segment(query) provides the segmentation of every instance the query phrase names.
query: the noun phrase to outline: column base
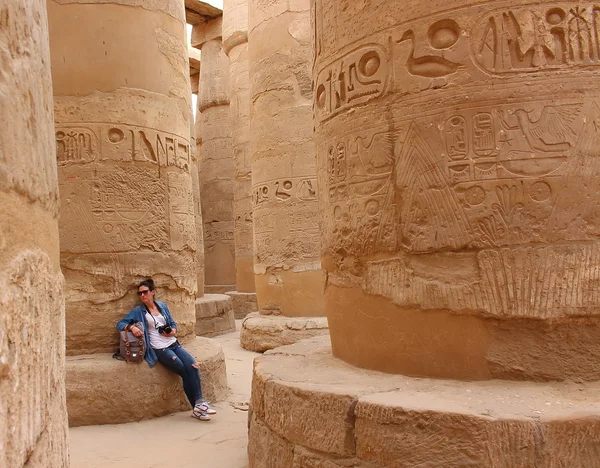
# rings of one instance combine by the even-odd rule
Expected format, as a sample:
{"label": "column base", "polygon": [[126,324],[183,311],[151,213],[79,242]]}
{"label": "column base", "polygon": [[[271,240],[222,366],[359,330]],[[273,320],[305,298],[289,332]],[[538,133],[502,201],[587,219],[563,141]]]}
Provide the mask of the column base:
{"label": "column base", "polygon": [[212,337],[235,331],[236,327],[232,300],[229,295],[219,294],[205,294],[203,297],[196,299],[195,305],[196,309],[196,336]]}
{"label": "column base", "polygon": [[[191,409],[183,391],[180,377],[158,364],[151,368],[146,363],[132,364],[113,359],[110,353],[66,357],[66,375],[67,407],[70,427],[91,425],[116,424],[138,421],[162,416],[176,412]],[[222,400],[227,396],[227,378],[224,354],[219,344],[207,338],[197,338],[184,345],[186,350],[199,361],[203,395],[209,401],[214,402]]]}
{"label": "column base", "polygon": [[236,289],[236,285],[234,284],[232,285],[206,285],[204,286],[204,290],[205,294],[226,294],[226,292],[231,291]]}
{"label": "column base", "polygon": [[257,352],[262,352],[282,346],[293,344],[301,340],[329,333],[328,325],[326,317],[290,317],[279,315],[261,315],[257,311],[248,315],[243,321],[240,336],[240,343],[242,347],[250,351]]}
{"label": "column base", "polygon": [[255,293],[246,293],[235,291],[228,291],[226,294],[232,298],[233,308],[235,319],[243,319],[250,313],[258,311],[257,294]]}
{"label": "column base", "polygon": [[378,468],[412,468],[418,466],[437,468],[469,467],[478,468],[523,466],[597,468],[600,454],[600,383],[538,383],[495,380],[474,382],[412,378],[359,369],[333,357],[328,337],[318,337],[272,351],[255,359],[252,392],[248,451],[250,468],[278,468],[284,466],[299,468],[329,467]]}

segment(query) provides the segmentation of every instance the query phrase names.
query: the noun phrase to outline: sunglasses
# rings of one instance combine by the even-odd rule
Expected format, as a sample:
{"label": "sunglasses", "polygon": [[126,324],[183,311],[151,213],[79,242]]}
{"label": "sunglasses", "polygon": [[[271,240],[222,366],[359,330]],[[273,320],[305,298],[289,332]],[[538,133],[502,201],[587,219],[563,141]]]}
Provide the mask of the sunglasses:
{"label": "sunglasses", "polygon": [[148,289],[149,290],[145,290],[139,291],[138,290],[137,295],[140,296],[147,294],[151,291]]}

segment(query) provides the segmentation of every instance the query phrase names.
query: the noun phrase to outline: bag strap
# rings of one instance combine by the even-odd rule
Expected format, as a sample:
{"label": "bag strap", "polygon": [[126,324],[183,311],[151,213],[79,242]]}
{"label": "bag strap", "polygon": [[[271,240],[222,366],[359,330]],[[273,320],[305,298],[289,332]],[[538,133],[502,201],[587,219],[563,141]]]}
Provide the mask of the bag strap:
{"label": "bag strap", "polygon": [[126,327],[125,332],[125,340],[124,338],[125,344],[126,355],[125,358],[126,362],[129,363],[130,359],[130,346],[129,337],[130,329],[130,325]]}

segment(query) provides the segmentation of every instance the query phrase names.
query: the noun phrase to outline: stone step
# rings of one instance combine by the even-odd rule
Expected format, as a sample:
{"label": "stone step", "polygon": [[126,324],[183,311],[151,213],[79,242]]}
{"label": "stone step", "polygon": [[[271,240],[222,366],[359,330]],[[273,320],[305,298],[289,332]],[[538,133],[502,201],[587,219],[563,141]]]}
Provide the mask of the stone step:
{"label": "stone step", "polygon": [[[66,357],[66,370],[67,408],[70,427],[92,425],[125,423],[154,418],[181,411],[191,409],[183,391],[181,378],[157,363],[152,369],[146,363],[134,364],[114,359],[111,354],[94,354]],[[223,400],[228,392],[225,359],[221,345],[210,339],[199,337],[182,345],[200,364],[202,389],[205,399],[212,402]]]}
{"label": "stone step", "polygon": [[196,311],[196,336],[212,337],[235,331],[235,319],[233,309],[233,302],[230,296],[223,294],[205,294],[203,297],[196,299],[195,305]]}
{"label": "stone step", "polygon": [[597,468],[600,457],[600,383],[545,383],[495,380],[474,382],[405,377],[357,368],[333,357],[328,337],[317,337],[271,351],[255,359],[250,411],[249,450],[250,465],[254,468],[299,467],[319,466],[365,468],[463,467],[484,468],[524,467],[558,467]]}
{"label": "stone step", "polygon": [[225,293],[231,297],[233,304],[233,308],[235,319],[243,319],[251,313],[258,311],[257,294],[255,293],[247,293],[235,291],[229,291]]}
{"label": "stone step", "polygon": [[327,317],[290,317],[279,315],[262,315],[257,312],[248,315],[243,321],[240,336],[240,342],[242,347],[250,351],[258,352],[262,352],[282,346],[293,344],[301,340],[329,333]]}

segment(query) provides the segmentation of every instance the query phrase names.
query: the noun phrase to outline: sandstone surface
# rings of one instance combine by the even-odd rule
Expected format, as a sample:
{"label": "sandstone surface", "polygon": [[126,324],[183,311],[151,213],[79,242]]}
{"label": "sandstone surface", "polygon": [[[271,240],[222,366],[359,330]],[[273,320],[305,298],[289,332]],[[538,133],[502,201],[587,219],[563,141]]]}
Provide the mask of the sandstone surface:
{"label": "sandstone surface", "polygon": [[236,280],[237,291],[244,293],[255,293],[253,259],[252,175],[252,162],[250,126],[250,79],[248,65],[248,0],[225,0],[223,4],[223,13],[222,34],[223,48],[229,59],[230,114],[232,142],[234,162],[234,221]]}
{"label": "sandstone surface", "polygon": [[289,345],[305,339],[328,334],[328,326],[326,317],[293,317],[270,315],[263,315],[257,312],[253,312],[246,316],[242,323],[242,328],[240,334],[240,340],[241,346],[245,349],[256,352],[262,352],[282,346]]}
{"label": "sandstone surface", "polygon": [[249,0],[248,5],[248,56],[250,77],[250,134],[252,161],[252,190],[254,242],[254,269],[258,303],[261,313],[301,317],[302,316],[324,316],[323,297],[324,278],[320,265],[320,235],[318,219],[319,207],[316,190],[316,165],[312,118],[311,45],[309,0],[294,1],[278,0],[267,2],[260,0]]}
{"label": "sandstone surface", "polygon": [[7,0],[0,4],[0,164],[0,466],[14,468],[29,467],[68,466],[67,427],[64,374],[65,364],[64,339],[65,341],[63,279],[60,269],[58,221],[58,184],[55,157],[48,26],[45,2],[40,0]]}
{"label": "sandstone surface", "polygon": [[356,368],[332,356],[329,337],[317,337],[271,351],[255,360],[251,406],[249,453],[251,468],[301,467],[412,468],[419,466],[453,468],[468,466],[483,468],[517,466],[570,466],[596,468],[599,454],[600,383],[540,383],[494,380],[483,382],[468,382],[405,377]]}
{"label": "sandstone surface", "polygon": [[584,3],[488,2],[404,2],[402,13],[394,2],[376,0],[350,8],[344,0],[313,1],[315,64],[313,78],[315,84],[314,107],[323,237],[323,264],[327,274],[326,305],[335,355],[355,365],[389,372],[445,378],[539,380],[600,379],[600,351],[598,205],[592,201],[596,195],[600,135],[596,123],[600,117],[598,44],[587,41],[600,33],[596,10]]}
{"label": "sandstone surface", "polygon": [[235,331],[235,320],[233,308],[233,302],[230,296],[221,294],[205,294],[203,297],[196,300],[196,335],[208,337],[214,336]]}
{"label": "sandstone surface", "polygon": [[153,277],[160,290],[157,298],[166,302],[178,323],[180,337],[184,340],[195,336],[195,300],[197,292],[196,232],[191,165],[190,135],[191,101],[183,3],[176,0],[144,2],[66,1],[48,0],[56,128],[55,136],[60,190],[60,233],[61,265],[66,281],[67,354],[72,355],[112,351],[118,343],[114,325],[137,301],[132,287],[142,279]]}
{"label": "sandstone surface", "polygon": [[257,297],[256,293],[244,293],[236,291],[230,291],[225,294],[231,297],[232,301],[232,305],[234,313],[236,319],[243,319],[250,313],[258,311]]}
{"label": "sandstone surface", "polygon": [[[77,426],[107,424],[116,424],[153,418],[180,411],[191,409],[183,391],[180,377],[158,364],[151,368],[145,362],[134,364],[114,359],[108,354],[89,354],[67,357],[67,403],[70,426]],[[185,345],[186,350],[199,362],[203,395],[209,401],[216,402],[225,398],[227,394],[227,378],[225,361],[221,345],[207,338],[199,337]]]}
{"label": "sandstone surface", "polygon": [[227,57],[223,51],[221,32],[222,16],[194,25],[192,33],[192,46],[201,50],[201,57],[196,129],[199,133],[195,136],[201,144],[199,163],[200,194],[204,229],[205,267],[205,285],[235,285],[236,280],[235,263],[234,218],[234,163],[231,133],[229,82],[229,66]]}

